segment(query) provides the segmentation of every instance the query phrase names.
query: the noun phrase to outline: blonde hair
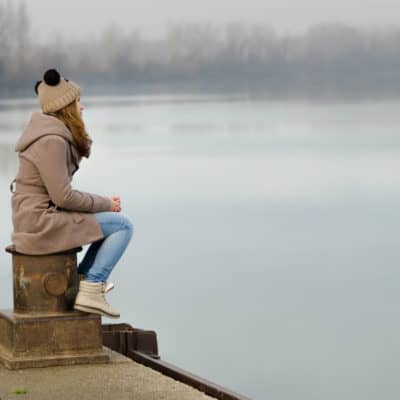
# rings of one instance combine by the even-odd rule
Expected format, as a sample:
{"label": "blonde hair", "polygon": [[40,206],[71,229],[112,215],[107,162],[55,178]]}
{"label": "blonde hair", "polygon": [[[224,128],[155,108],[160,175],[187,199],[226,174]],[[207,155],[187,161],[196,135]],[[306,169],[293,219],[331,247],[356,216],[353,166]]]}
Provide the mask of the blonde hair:
{"label": "blonde hair", "polygon": [[78,151],[81,156],[89,157],[92,140],[87,132],[82,118],[78,110],[76,101],[72,102],[63,108],[52,113],[51,114],[61,120],[71,132],[76,146]]}

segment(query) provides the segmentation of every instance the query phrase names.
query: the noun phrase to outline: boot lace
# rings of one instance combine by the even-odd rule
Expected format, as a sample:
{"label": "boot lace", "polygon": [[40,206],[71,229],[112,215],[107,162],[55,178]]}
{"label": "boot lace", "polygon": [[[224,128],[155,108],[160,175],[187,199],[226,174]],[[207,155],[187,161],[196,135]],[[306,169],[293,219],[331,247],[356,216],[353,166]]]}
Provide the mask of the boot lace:
{"label": "boot lace", "polygon": [[106,283],[102,282],[102,289],[103,297],[102,295],[104,302],[108,305],[106,306],[110,306],[110,305],[107,301],[105,295],[105,284]]}

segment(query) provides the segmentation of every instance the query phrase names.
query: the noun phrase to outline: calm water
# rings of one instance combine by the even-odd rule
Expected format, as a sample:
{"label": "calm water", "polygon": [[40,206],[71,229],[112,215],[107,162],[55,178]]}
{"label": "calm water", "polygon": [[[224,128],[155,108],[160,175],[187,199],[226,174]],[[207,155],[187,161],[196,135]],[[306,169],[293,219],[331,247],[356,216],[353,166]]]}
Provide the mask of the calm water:
{"label": "calm water", "polygon": [[[92,156],[83,162],[73,181],[74,188],[106,195],[121,195],[122,212],[134,219],[135,231],[132,243],[111,275],[116,288],[109,296],[111,303],[121,311],[121,321],[137,327],[156,330],[162,358],[201,376],[256,399],[337,400],[398,399],[400,395],[399,371],[400,351],[400,270],[399,266],[400,210],[400,103],[324,104],[254,101],[239,98],[158,96],[149,97],[86,98],[85,121],[94,141]],[[4,102],[0,103],[0,207],[1,213],[0,250],[10,243],[11,219],[9,183],[15,175],[17,164],[13,146],[35,103],[27,101]],[[10,258],[0,251],[0,308],[12,308],[12,295]]]}

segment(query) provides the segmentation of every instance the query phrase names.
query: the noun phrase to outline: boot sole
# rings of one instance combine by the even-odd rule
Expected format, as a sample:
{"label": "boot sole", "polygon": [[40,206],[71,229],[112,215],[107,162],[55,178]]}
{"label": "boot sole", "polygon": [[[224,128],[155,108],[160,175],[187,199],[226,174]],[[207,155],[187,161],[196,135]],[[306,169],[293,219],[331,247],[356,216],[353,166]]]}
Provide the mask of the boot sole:
{"label": "boot sole", "polygon": [[85,312],[90,313],[101,314],[99,315],[105,316],[111,318],[120,318],[120,314],[117,315],[109,314],[100,309],[96,308],[88,307],[77,304],[75,306],[74,304],[74,309]]}

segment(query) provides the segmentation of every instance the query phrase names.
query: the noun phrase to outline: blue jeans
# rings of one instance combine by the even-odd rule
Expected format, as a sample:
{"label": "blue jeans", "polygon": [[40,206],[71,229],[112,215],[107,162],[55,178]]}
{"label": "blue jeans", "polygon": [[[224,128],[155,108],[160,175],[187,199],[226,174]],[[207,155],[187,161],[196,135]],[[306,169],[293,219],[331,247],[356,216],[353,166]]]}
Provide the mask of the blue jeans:
{"label": "blue jeans", "polygon": [[119,212],[110,212],[105,212],[93,213],[101,227],[102,231],[105,236],[104,238],[91,244],[86,253],[83,259],[79,264],[77,273],[86,275],[86,280],[92,282],[106,282],[113,269],[121,257],[130,241],[133,234],[133,225],[129,217]]}

